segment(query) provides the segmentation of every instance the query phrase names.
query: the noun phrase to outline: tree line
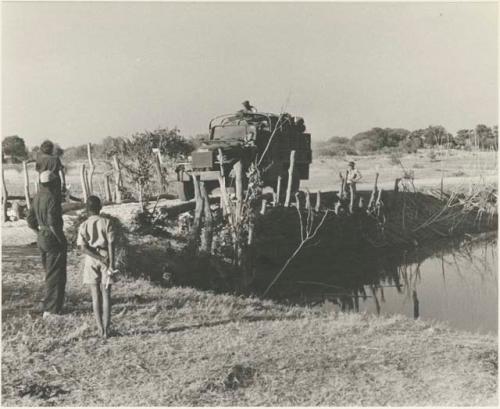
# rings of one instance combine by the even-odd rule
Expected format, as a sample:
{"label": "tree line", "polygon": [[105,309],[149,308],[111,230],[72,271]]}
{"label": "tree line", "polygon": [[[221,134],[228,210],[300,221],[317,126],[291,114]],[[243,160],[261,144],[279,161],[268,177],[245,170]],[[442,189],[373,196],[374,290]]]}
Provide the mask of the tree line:
{"label": "tree line", "polygon": [[355,155],[397,150],[402,152],[415,153],[419,148],[440,146],[453,149],[476,150],[498,150],[498,126],[489,127],[480,123],[473,129],[461,129],[454,135],[448,132],[444,127],[439,125],[411,131],[400,128],[381,128],[377,127],[357,134],[350,138],[335,136],[325,141],[317,144],[316,151],[319,156],[332,156]]}
{"label": "tree line", "polygon": [[[151,149],[157,149],[168,158],[176,158],[180,156],[187,155],[194,150],[198,142],[202,135],[192,138],[182,136],[179,129],[160,128],[153,131],[138,132],[129,137],[113,137],[109,136],[105,138],[99,143],[92,143],[92,153],[94,158],[107,160],[115,154],[136,156],[145,149],[148,149],[148,155],[151,155]],[[39,150],[39,146],[28,149],[23,138],[16,135],[5,137],[2,141],[2,162],[20,163],[25,160],[35,160]],[[55,154],[64,158],[65,162],[69,162],[77,160],[85,160],[87,157],[87,144],[78,145],[64,149],[55,143]]]}
{"label": "tree line", "polygon": [[[316,153],[320,156],[333,156],[354,155],[397,150],[409,153],[416,152],[419,148],[440,146],[457,149],[498,150],[498,126],[489,127],[480,123],[473,129],[461,129],[454,136],[443,127],[439,125],[411,131],[400,128],[382,128],[376,127],[366,131],[358,133],[350,138],[334,136],[327,140],[316,144]],[[99,143],[92,144],[93,155],[97,159],[108,159],[114,154],[129,154],[141,152],[145,149],[157,149],[170,160],[189,155],[207,135],[198,135],[194,137],[183,137],[178,128],[160,128],[153,131],[138,132],[129,137],[106,137]],[[23,138],[15,135],[5,137],[2,141],[2,162],[20,163],[25,160],[35,160],[39,150],[38,146],[28,149]],[[63,156],[66,162],[87,159],[87,145],[83,144],[64,149],[55,143],[55,154]]]}

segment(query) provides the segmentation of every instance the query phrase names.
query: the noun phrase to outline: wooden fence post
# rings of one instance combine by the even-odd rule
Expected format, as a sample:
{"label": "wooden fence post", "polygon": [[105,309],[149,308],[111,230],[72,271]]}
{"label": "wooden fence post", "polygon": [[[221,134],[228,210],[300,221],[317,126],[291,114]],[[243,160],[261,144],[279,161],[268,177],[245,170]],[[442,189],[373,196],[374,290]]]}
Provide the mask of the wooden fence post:
{"label": "wooden fence post", "polygon": [[165,190],[165,180],[161,167],[161,160],[160,156],[161,154],[159,150],[158,151],[154,156],[154,162],[157,174],[159,187],[160,187],[159,194],[163,193]]}
{"label": "wooden fence post", "polygon": [[234,218],[233,209],[230,202],[226,188],[225,179],[224,177],[220,176],[219,177],[219,181],[222,203],[225,214],[229,215],[229,220],[232,227],[235,223]]}
{"label": "wooden fence post", "polygon": [[105,195],[106,199],[108,202],[112,202],[112,196],[110,184],[110,175],[106,173],[104,183],[105,181]]}
{"label": "wooden fence post", "polygon": [[284,206],[287,207],[289,206],[290,202],[293,178],[294,169],[295,161],[295,150],[290,151],[290,162],[288,174],[287,188],[285,201]]}
{"label": "wooden fence post", "polygon": [[121,187],[122,189],[122,180],[120,164],[119,163],[117,155],[113,155],[113,165],[115,173],[115,202],[119,204],[122,202]]}
{"label": "wooden fence post", "polygon": [[307,188],[305,191],[305,207],[308,212],[311,208],[310,192]]}
{"label": "wooden fence post", "polygon": [[339,192],[339,199],[342,200],[344,199],[345,195],[345,183],[344,178],[341,172],[339,172],[339,176],[341,181],[341,184]]}
{"label": "wooden fence post", "polygon": [[274,206],[276,206],[280,203],[281,191],[281,187],[282,177],[280,174],[277,178],[276,196],[276,200],[275,201]]}
{"label": "wooden fence post", "polygon": [[95,167],[92,155],[91,147],[91,143],[87,143],[87,149],[89,165],[88,186],[88,194],[91,195],[93,194],[93,176],[95,171]]}
{"label": "wooden fence post", "polygon": [[[221,148],[218,148],[218,157],[220,169],[219,183],[221,192],[220,201],[220,206],[222,210],[224,216],[228,214],[228,207],[225,200],[224,195],[228,195],[227,194],[225,190],[225,183],[224,166],[223,168],[224,162],[222,150]],[[222,191],[223,189],[223,184],[224,186],[224,192]]]}
{"label": "wooden fence post", "polygon": [[203,239],[202,243],[201,250],[206,252],[211,253],[213,239],[213,219],[210,207],[209,197],[203,181],[199,183],[200,194],[203,201],[204,226],[203,235]]}
{"label": "wooden fence post", "polygon": [[2,173],[1,177],[2,187],[2,222],[6,222],[7,220],[7,211],[8,197],[8,193],[5,182],[4,172],[4,168],[2,165]]}
{"label": "wooden fence post", "polygon": [[266,199],[262,199],[261,209],[260,213],[261,215],[265,215],[266,211],[267,200]]}
{"label": "wooden fence post", "polygon": [[201,220],[203,212],[204,203],[200,188],[200,175],[192,175],[194,189],[195,199],[195,214],[192,227],[191,237],[191,241],[193,244],[197,244],[200,233],[201,227]]}
{"label": "wooden fence post", "polygon": [[243,201],[243,172],[242,163],[243,162],[239,161],[234,164],[233,168],[235,175],[235,186],[237,203],[236,210],[236,222],[239,222],[241,218],[242,207]]}
{"label": "wooden fence post", "polygon": [[141,183],[137,182],[137,187],[139,194],[139,201],[142,213],[145,209],[144,204],[143,190],[143,186]]}
{"label": "wooden fence post", "polygon": [[80,167],[80,177],[82,188],[83,202],[86,203],[89,195],[88,193],[88,189],[86,177],[86,172],[85,165],[83,162]]}
{"label": "wooden fence post", "polygon": [[321,192],[322,191],[318,190],[317,195],[315,207],[315,211],[318,212],[319,212],[321,205]]}
{"label": "wooden fence post", "polygon": [[23,161],[22,166],[23,164],[24,182],[24,189],[26,204],[28,210],[32,209],[31,208],[30,196],[29,187],[29,178],[27,165],[27,161]]}
{"label": "wooden fence post", "polygon": [[351,182],[353,183],[349,183],[350,198],[349,209],[349,210],[351,214],[353,213],[353,209],[355,198],[355,192],[354,183],[356,182]]}
{"label": "wooden fence post", "polygon": [[395,179],[394,192],[398,192],[399,190],[399,183],[401,179],[402,178],[397,178]]}

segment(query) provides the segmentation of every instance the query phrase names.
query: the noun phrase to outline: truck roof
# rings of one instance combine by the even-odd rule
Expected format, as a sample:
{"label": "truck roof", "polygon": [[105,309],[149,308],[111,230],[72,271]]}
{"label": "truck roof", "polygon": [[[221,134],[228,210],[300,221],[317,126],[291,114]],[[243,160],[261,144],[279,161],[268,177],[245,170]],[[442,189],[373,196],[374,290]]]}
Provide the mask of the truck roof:
{"label": "truck roof", "polygon": [[234,125],[235,122],[244,121],[248,123],[260,122],[265,119],[270,125],[273,120],[277,120],[281,116],[273,113],[259,112],[251,112],[237,111],[239,112],[228,114],[220,115],[212,119],[209,124],[209,129],[215,126]]}

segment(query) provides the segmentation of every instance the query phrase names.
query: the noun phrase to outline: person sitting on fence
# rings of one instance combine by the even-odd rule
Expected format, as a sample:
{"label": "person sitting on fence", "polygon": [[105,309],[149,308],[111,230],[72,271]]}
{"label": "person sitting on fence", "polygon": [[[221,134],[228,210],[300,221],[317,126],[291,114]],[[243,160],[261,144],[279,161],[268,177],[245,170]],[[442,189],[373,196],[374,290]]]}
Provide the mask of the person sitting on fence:
{"label": "person sitting on fence", "polygon": [[54,194],[59,197],[61,201],[66,192],[66,184],[64,168],[59,156],[56,153],[55,145],[49,140],[45,140],[40,147],[40,151],[37,156],[36,161],[35,169],[40,174],[45,171],[51,171],[55,177],[53,187]]}
{"label": "person sitting on fence", "polygon": [[85,256],[83,274],[83,282],[90,286],[93,304],[93,309],[100,336],[107,338],[109,335],[109,329],[111,321],[111,277],[115,272],[114,268],[115,260],[115,233],[109,219],[99,215],[102,207],[101,202],[99,198],[95,196],[89,196],[87,200],[87,211],[89,215],[88,219],[80,225],[77,238],[77,244]]}

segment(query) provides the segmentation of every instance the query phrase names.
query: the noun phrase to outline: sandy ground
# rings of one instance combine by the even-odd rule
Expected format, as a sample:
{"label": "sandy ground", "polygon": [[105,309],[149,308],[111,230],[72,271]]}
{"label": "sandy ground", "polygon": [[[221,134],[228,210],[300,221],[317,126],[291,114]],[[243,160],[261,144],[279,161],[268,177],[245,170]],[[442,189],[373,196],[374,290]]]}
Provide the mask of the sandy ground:
{"label": "sandy ground", "polygon": [[[435,151],[435,158],[431,160],[430,150],[422,150],[415,154],[404,155],[398,158],[405,169],[413,171],[416,180],[440,180],[443,174],[445,179],[459,177],[474,177],[480,175],[487,177],[497,177],[497,152],[439,151]],[[396,178],[402,176],[402,167],[394,162],[390,154],[379,154],[366,156],[356,156],[348,159],[354,159],[363,176],[363,186],[370,188],[374,180],[376,171],[380,174],[380,182],[392,187]],[[314,158],[310,171],[310,177],[308,181],[303,181],[302,186],[312,190],[323,189],[331,190],[338,189],[339,181],[338,172],[345,171],[348,158],[338,158],[334,157],[324,158]],[[6,186],[10,195],[24,195],[22,167],[20,165],[10,166],[5,169]],[[79,163],[67,164],[67,183],[70,187],[70,191],[74,196],[81,197],[81,191],[79,169]],[[103,197],[104,175],[110,169],[105,163],[97,162],[94,178],[95,191]],[[29,164],[30,190],[34,192],[34,185],[37,175],[34,169],[34,164]],[[169,178],[173,178],[176,174],[170,174]]]}

